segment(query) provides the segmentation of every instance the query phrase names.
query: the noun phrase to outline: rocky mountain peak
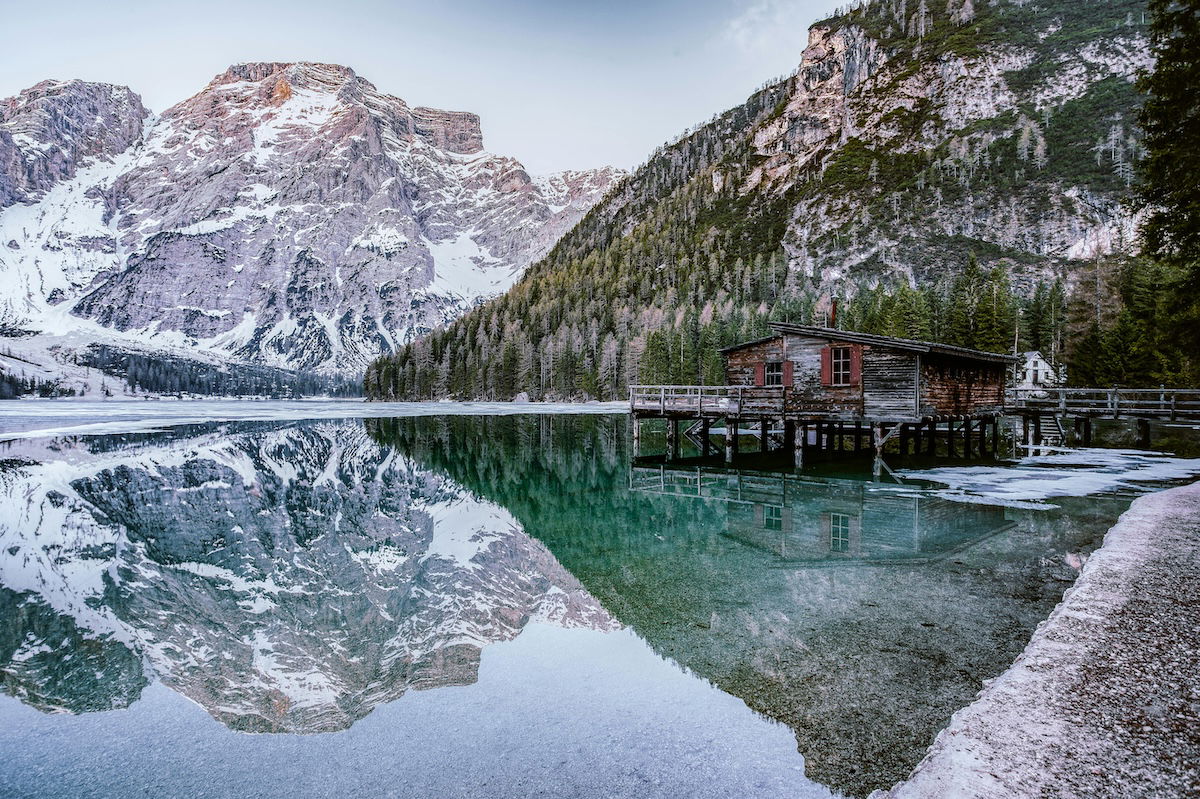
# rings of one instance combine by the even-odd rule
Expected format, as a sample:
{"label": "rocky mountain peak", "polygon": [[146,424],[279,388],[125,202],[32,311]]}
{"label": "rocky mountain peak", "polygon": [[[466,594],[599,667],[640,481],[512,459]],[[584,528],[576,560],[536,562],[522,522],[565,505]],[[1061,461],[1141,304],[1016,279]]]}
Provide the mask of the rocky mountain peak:
{"label": "rocky mountain peak", "polygon": [[[69,184],[30,217],[0,216],[1,326],[66,329],[97,322],[119,339],[210,353],[278,367],[357,372],[377,353],[390,350],[503,290],[585,213],[620,173],[614,169],[584,170],[535,181],[517,160],[485,152],[477,114],[411,106],[340,65],[309,62],[248,62],[231,66],[201,90],[144,125],[147,113],[130,90],[71,88],[44,83],[5,103],[0,133],[0,208],[28,195],[27,185],[47,186],[74,174],[83,157],[103,152],[120,159]],[[42,160],[52,176],[30,175]]]}
{"label": "rocky mountain peak", "polygon": [[359,79],[353,69],[341,65],[315,62],[245,62],[230,66],[225,72],[214,78],[210,85],[214,85],[246,81],[258,83],[273,78],[283,78],[294,82],[303,82],[306,76],[319,77],[323,80],[336,80],[340,77],[344,81]]}
{"label": "rocky mountain peak", "polygon": [[42,195],[57,182],[73,177],[84,160],[95,158],[110,159],[130,147],[142,135],[143,121],[149,114],[139,96],[126,87],[78,80],[59,81],[47,79],[0,103],[0,207],[16,202],[32,200]]}

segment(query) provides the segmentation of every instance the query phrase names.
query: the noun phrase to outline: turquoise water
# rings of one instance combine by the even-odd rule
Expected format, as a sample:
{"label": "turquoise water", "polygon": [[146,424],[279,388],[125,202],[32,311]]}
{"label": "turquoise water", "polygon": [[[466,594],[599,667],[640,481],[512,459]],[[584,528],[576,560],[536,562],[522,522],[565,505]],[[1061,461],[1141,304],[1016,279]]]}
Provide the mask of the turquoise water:
{"label": "turquoise water", "polygon": [[950,715],[1012,661],[1131,497],[1127,490],[1004,505],[954,497],[937,482],[882,480],[829,467],[791,474],[629,462],[624,415],[458,416],[204,423],[90,436],[25,437],[0,452],[0,677],[0,795],[320,796],[352,793],[375,796],[860,796],[903,778]]}

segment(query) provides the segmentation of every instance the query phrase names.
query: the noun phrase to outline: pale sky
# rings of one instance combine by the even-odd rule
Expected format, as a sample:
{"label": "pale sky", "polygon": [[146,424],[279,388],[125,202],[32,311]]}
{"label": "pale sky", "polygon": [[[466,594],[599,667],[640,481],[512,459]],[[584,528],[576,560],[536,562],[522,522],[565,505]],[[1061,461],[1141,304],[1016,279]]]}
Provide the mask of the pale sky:
{"label": "pale sky", "polygon": [[479,113],[487,150],[520,159],[533,174],[610,164],[630,168],[642,162],[654,148],[690,126],[740,102],[766,80],[795,70],[805,43],[807,26],[833,12],[833,0],[611,0],[604,2],[529,0],[464,0],[444,4],[431,0],[293,0],[286,2],[207,0],[180,3],[139,0],[4,0],[0,8],[0,99],[47,78],[74,78],[128,85],[157,113],[191,95],[231,64],[246,61],[322,61],[347,65],[382,90],[415,105]]}

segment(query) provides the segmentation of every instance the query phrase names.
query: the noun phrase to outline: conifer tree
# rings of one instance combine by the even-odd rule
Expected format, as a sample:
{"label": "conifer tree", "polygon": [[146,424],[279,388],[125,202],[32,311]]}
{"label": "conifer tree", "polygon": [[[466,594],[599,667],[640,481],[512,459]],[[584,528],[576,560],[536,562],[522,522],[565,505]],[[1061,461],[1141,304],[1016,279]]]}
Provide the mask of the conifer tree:
{"label": "conifer tree", "polygon": [[1138,82],[1147,99],[1138,118],[1144,133],[1145,156],[1140,163],[1136,204],[1149,210],[1141,230],[1146,254],[1179,270],[1179,280],[1174,292],[1175,330],[1191,344],[1193,352],[1200,350],[1200,182],[1194,178],[1200,174],[1200,65],[1200,5],[1194,0],[1150,0],[1150,38],[1156,66]]}

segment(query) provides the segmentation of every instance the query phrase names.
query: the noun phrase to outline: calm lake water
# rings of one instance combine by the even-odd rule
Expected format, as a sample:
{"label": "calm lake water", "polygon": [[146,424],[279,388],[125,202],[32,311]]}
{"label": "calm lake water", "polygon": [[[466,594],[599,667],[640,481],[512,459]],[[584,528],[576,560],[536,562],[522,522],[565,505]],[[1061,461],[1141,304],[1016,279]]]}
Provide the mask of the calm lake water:
{"label": "calm lake water", "polygon": [[1134,494],[1200,470],[1200,464],[1129,453],[1055,456],[1009,468],[940,469],[935,484],[909,472],[903,482],[818,467],[796,474],[630,462],[625,415],[459,415],[140,424],[95,435],[37,435],[31,421],[7,428],[26,431],[0,447],[0,796],[722,797],[862,795],[903,778],[951,715],[1012,661]]}

